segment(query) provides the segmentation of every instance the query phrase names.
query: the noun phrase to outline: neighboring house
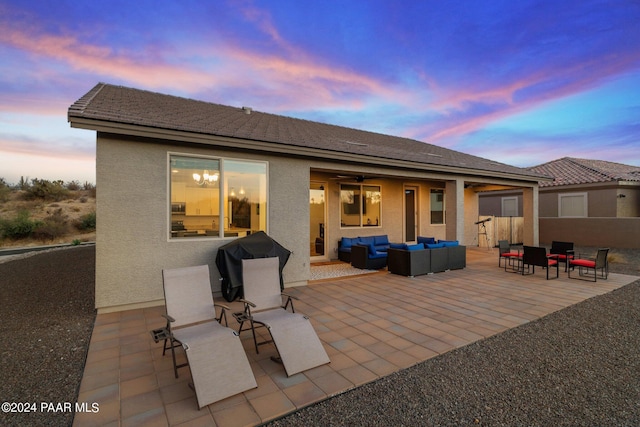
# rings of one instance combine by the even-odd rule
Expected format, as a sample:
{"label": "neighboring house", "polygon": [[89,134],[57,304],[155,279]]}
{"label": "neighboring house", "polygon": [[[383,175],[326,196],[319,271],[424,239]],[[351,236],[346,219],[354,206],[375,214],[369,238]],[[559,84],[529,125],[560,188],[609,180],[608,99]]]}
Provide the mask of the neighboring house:
{"label": "neighboring house", "polygon": [[[568,240],[587,246],[637,247],[640,228],[640,167],[605,161],[573,158],[566,157],[526,169],[534,172],[551,176],[553,180],[539,183],[539,196],[540,242],[549,243],[553,240]],[[480,199],[480,215],[507,216],[520,216],[522,208],[522,192],[518,190],[481,194]]]}
{"label": "neighboring house", "polygon": [[420,235],[459,241],[467,246],[478,244],[478,191],[517,188],[524,194],[524,241],[529,244],[538,244],[538,183],[545,175],[414,140],[258,112],[246,107],[237,108],[100,83],[69,108],[68,119],[72,127],[97,131],[96,163],[97,207],[96,307],[103,312],[163,304],[162,269],[209,263],[214,291],[219,292],[219,274],[214,262],[218,248],[233,239],[262,230],[293,252],[283,272],[285,286],[304,285],[309,279],[311,261],[336,259],[339,238],[386,234],[392,242],[413,241]]}

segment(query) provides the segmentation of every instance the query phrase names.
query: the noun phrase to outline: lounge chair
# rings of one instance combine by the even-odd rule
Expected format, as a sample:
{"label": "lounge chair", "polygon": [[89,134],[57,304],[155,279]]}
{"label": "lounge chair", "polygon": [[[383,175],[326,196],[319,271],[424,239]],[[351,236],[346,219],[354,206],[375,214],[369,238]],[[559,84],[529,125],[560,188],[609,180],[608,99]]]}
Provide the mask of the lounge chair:
{"label": "lounge chair", "polygon": [[[221,320],[227,318],[223,306],[220,317],[216,317],[216,311],[211,290],[209,270],[207,265],[163,270],[163,281],[167,323],[163,354],[171,348],[174,366],[174,374],[178,379],[178,369],[189,365],[199,408],[258,386],[237,331],[219,324]],[[188,363],[177,365],[175,348],[180,346],[184,349]]]}
{"label": "lounge chair", "polygon": [[[584,258],[579,255],[569,260],[569,276],[571,279],[571,272],[576,267],[578,267],[579,278],[586,277],[596,282],[598,277],[606,280],[608,277],[608,254],[609,248],[600,248],[597,252],[595,259],[591,258]],[[574,255],[573,251],[569,251],[569,255]],[[591,275],[591,270],[593,270],[593,275]],[[600,273],[598,276],[598,269]]]}
{"label": "lounge chair", "polygon": [[[288,296],[284,307],[282,303],[278,258],[269,258],[243,259],[243,286],[244,297],[241,301],[245,304],[244,313],[236,314],[236,318],[240,323],[239,332],[251,329],[253,336],[256,353],[259,353],[259,345],[273,342],[279,355],[279,361],[281,361],[288,376],[328,363],[330,360],[308,317],[295,312],[292,297]],[[266,326],[272,339],[258,343],[256,336],[256,327]],[[243,325],[248,322],[250,327],[243,330]],[[291,312],[287,311],[287,307],[291,307]]]}

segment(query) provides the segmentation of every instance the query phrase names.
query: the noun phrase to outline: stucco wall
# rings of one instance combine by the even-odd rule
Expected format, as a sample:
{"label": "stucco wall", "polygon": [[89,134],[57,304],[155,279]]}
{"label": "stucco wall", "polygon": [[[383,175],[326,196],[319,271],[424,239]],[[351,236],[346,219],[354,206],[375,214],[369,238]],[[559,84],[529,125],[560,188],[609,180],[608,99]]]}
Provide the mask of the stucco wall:
{"label": "stucco wall", "polygon": [[578,246],[622,248],[638,248],[640,239],[640,218],[540,218],[540,243],[549,245],[553,241],[569,241]]}
{"label": "stucco wall", "polygon": [[115,137],[99,133],[97,145],[97,168],[96,307],[104,311],[127,308],[127,304],[151,305],[163,303],[162,269],[204,264],[210,265],[212,289],[219,293],[219,274],[214,262],[217,249],[231,239],[200,238],[195,240],[183,239],[168,240],[168,182],[167,153],[172,152],[229,157],[251,160],[268,160],[269,166],[268,234],[293,252],[283,274],[285,282],[294,283],[308,279],[308,246],[307,239],[309,223],[308,203],[299,202],[308,199],[309,168],[306,163],[277,157],[187,146],[179,146]]}

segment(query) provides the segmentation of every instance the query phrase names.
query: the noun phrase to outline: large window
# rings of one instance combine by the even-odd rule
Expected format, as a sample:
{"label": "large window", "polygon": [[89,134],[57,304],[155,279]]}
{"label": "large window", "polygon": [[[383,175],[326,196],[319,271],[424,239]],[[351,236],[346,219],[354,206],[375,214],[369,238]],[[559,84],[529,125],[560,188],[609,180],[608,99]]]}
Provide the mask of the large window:
{"label": "large window", "polygon": [[430,189],[430,210],[431,224],[437,225],[440,224],[444,224],[444,214],[445,210],[444,199],[444,190],[438,189]]}
{"label": "large window", "polygon": [[256,231],[266,231],[267,179],[267,163],[227,159],[170,155],[170,213],[171,219],[170,232],[171,238],[200,237],[241,237]]}
{"label": "large window", "polygon": [[587,193],[568,193],[566,194],[559,194],[559,202],[558,217],[588,217],[587,208]]}
{"label": "large window", "polygon": [[381,225],[381,191],[379,186],[350,184],[342,184],[340,190],[341,204],[341,227],[375,227]]}

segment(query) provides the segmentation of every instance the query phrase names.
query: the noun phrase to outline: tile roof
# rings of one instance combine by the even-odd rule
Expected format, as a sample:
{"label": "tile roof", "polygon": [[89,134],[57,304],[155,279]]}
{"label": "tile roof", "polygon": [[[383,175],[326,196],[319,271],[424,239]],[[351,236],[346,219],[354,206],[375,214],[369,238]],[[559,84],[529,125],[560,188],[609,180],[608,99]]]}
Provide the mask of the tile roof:
{"label": "tile roof", "polygon": [[568,185],[626,181],[640,181],[640,167],[605,161],[565,157],[536,166],[528,168],[529,170],[554,177],[554,180],[550,182],[539,182],[540,187],[546,187]]}
{"label": "tile roof", "polygon": [[362,156],[411,162],[434,167],[450,167],[476,171],[514,175],[520,179],[545,178],[544,174],[512,166],[415,140],[376,133],[344,127],[238,108],[114,85],[100,83],[68,108],[68,118],[71,123],[83,119],[208,135],[236,138],[272,144],[272,148],[286,153],[292,146],[327,152],[356,154]]}

